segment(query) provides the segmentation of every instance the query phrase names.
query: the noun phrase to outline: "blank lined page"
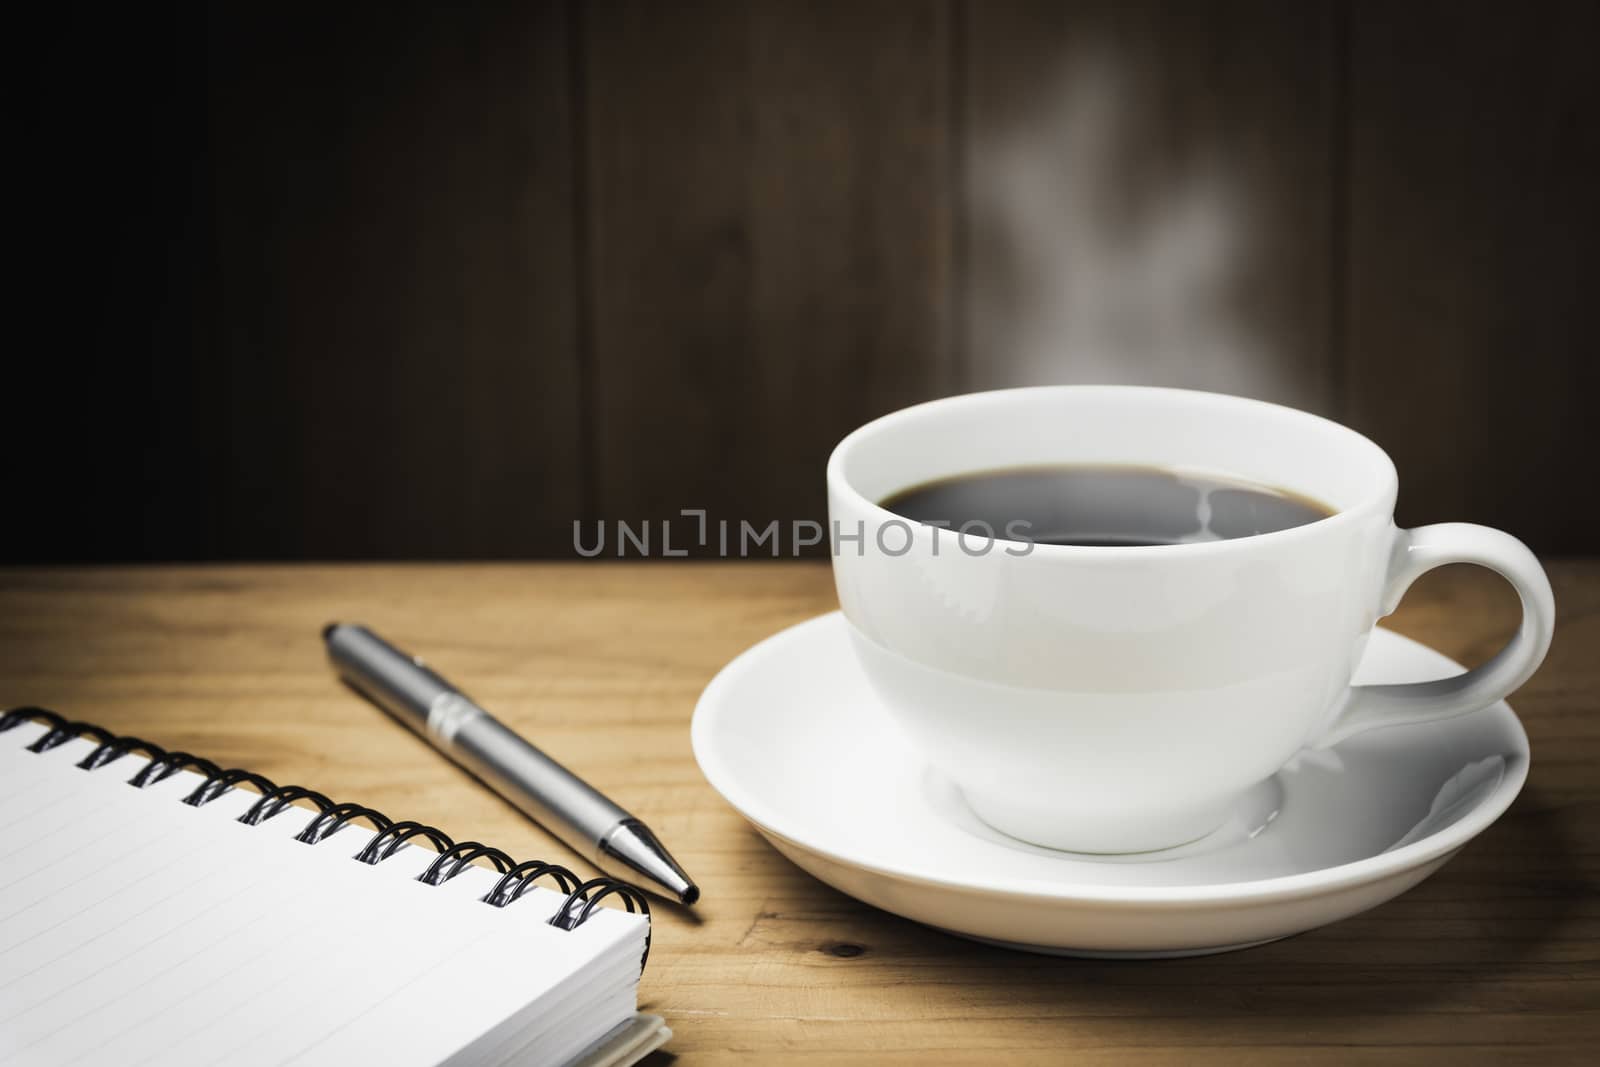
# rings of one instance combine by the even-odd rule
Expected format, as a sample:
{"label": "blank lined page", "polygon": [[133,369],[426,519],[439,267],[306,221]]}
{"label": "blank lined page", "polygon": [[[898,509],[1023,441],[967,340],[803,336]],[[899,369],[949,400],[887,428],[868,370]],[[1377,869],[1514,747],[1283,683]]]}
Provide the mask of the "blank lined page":
{"label": "blank lined page", "polygon": [[312,846],[293,839],[314,814],[297,806],[253,827],[237,820],[258,795],[239,789],[197,808],[181,802],[204,779],[187,771],[140,790],[127,783],[146,761],[131,754],[91,772],[75,766],[95,745],[81,738],[40,754],[25,750],[46,728],[30,723],[0,734],[0,1062],[24,1064],[120,1064],[439,1063],[457,1057],[477,1062],[562,1062],[632,1015],[647,919],[604,907],[573,931],[548,925],[564,897],[541,887],[502,909],[482,902],[498,875],[475,867],[437,887],[416,880],[436,853],[410,846],[375,867],[353,860],[373,833],[350,825]]}

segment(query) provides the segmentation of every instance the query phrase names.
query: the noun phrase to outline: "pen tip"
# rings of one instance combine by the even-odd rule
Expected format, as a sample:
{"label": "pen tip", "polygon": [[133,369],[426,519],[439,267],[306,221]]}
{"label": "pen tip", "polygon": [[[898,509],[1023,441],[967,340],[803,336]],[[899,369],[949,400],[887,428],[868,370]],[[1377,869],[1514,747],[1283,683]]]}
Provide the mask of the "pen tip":
{"label": "pen tip", "polygon": [[333,632],[341,623],[335,622],[330,622],[323,627],[321,633],[325,642],[330,639]]}
{"label": "pen tip", "polygon": [[597,865],[609,874],[621,877],[670,900],[676,899],[685,905],[692,905],[701,897],[699,888],[649,829],[636,819],[629,817],[617,824],[599,841]]}

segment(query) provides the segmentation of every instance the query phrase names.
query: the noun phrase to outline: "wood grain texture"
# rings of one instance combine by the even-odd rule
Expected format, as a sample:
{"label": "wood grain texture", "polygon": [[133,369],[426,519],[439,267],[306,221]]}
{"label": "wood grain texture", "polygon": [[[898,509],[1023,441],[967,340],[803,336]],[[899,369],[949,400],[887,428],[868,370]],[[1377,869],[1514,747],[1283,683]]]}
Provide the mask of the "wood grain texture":
{"label": "wood grain texture", "polygon": [[872,416],[954,390],[949,304],[952,232],[948,4],[926,0],[915,3],[816,4],[758,3],[597,3],[584,6],[596,506],[607,520],[675,516],[681,508],[704,508],[729,520],[825,519],[822,466],[838,438]]}
{"label": "wood grain texture", "polygon": [[964,103],[971,311],[968,342],[974,387],[1089,381],[1168,385],[1240,393],[1331,414],[1338,406],[1329,330],[1338,49],[1331,5],[1228,2],[1199,5],[1148,1],[1063,4],[1040,0],[1000,0],[966,5]]}
{"label": "wood grain texture", "polygon": [[565,549],[581,497],[580,431],[567,11],[560,3],[515,6],[353,5],[295,10],[269,5],[221,6],[210,12],[210,150],[214,167],[217,357],[226,369],[215,402],[224,410],[221,477],[209,487],[231,556],[395,557],[441,555],[529,555]]}
{"label": "wood grain texture", "polygon": [[[677,1034],[661,1064],[1137,1063],[1587,1063],[1599,1021],[1600,721],[1595,715],[1600,686],[1600,560],[1550,563],[1560,617],[1549,661],[1514,699],[1535,751],[1528,787],[1504,818],[1425,884],[1370,913],[1283,942],[1225,956],[1154,963],[1107,963],[1038,957],[978,946],[876,911],[820,885],[772,851],[700,778],[689,751],[688,722],[698,691],[729,658],[775,630],[836,606],[823,564],[256,566],[0,571],[0,701],[38,704],[327,792],[504,846],[515,855],[571,858],[560,845],[333,681],[323,662],[318,629],[331,618],[362,619],[430,659],[501,716],[653,823],[706,891],[694,917],[664,912],[641,993],[643,1006],[666,1016]],[[1515,627],[1514,596],[1485,572],[1454,566],[1426,576],[1387,624],[1468,663],[1482,661]]]}
{"label": "wood grain texture", "polygon": [[1593,247],[1600,225],[1593,189],[1600,185],[1600,142],[1592,118],[1600,83],[1590,44],[1600,33],[1600,9],[1588,2],[1534,4],[1510,18],[1503,4],[1353,4],[1350,9],[1349,130],[1348,420],[1391,451],[1402,477],[1401,522],[1469,519],[1506,527],[1546,552],[1590,551],[1600,533],[1600,501],[1593,492],[1573,490],[1573,463],[1587,466],[1600,451],[1600,429],[1588,406],[1600,385],[1594,339],[1573,325],[1587,318],[1594,290]]}

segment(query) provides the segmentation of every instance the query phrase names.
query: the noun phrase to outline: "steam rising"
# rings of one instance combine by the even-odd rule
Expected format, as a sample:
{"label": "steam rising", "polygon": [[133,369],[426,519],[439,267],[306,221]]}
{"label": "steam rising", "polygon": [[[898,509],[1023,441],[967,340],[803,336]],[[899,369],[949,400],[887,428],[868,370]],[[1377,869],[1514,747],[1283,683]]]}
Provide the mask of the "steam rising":
{"label": "steam rising", "polygon": [[1192,387],[1292,400],[1294,383],[1277,380],[1283,372],[1259,321],[1252,321],[1245,267],[1252,253],[1249,187],[1215,147],[1179,150],[1148,120],[1153,104],[1141,85],[1103,57],[1080,57],[1031,110],[996,130],[977,132],[971,181],[976,223],[973,322],[975,382],[981,387],[1062,382],[1118,382]]}

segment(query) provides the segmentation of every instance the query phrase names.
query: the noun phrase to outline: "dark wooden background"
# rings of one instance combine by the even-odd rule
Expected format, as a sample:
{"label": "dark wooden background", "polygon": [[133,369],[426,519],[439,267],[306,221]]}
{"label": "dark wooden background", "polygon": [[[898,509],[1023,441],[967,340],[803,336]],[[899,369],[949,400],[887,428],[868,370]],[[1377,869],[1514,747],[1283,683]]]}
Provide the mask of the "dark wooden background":
{"label": "dark wooden background", "polygon": [[[1402,473],[1402,522],[1472,519],[1506,527],[1547,553],[1599,550],[1594,299],[1598,6],[1592,3],[859,1],[850,3],[241,4],[50,12],[15,39],[29,57],[11,163],[27,190],[10,208],[23,272],[9,363],[7,560],[571,556],[573,519],[648,519],[696,506],[726,519],[823,518],[822,467],[830,446],[853,425],[901,405],[954,392],[1023,382],[1124,380],[1219,388],[1295,403],[1349,422],[1391,450]],[[1096,231],[1115,248],[1218,173],[1232,182],[1231,224],[1249,238],[1215,297],[1220,333],[1133,310],[1101,333],[1072,330],[1056,358],[1022,357],[1007,327],[1021,320],[998,231],[983,207],[1000,138],[1059,94],[1088,93],[1085,70],[1110,86],[1117,149],[1069,159],[1102,186],[1074,270],[1094,275]],[[1076,320],[1110,320],[1092,285]]]}

